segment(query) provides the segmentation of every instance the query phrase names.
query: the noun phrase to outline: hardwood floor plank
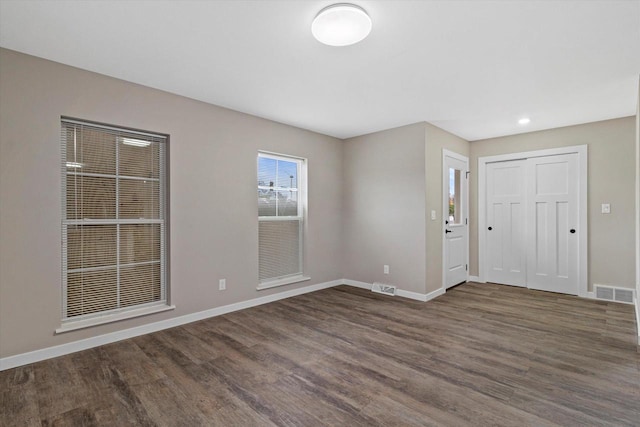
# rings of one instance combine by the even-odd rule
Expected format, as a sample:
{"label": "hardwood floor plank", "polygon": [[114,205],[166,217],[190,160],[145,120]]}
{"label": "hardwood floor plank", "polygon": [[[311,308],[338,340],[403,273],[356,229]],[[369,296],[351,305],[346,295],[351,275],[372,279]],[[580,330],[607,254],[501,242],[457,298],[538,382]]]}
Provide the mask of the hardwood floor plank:
{"label": "hardwood floor plank", "polygon": [[40,420],[34,370],[32,365],[15,368],[9,371],[6,375],[0,375],[0,413],[0,426],[33,426],[40,425]]}
{"label": "hardwood floor plank", "polygon": [[76,370],[71,357],[61,357],[48,360],[33,365],[39,412],[41,420],[47,420],[53,417],[84,406],[86,403],[87,392],[80,373]]}
{"label": "hardwood floor plank", "polygon": [[141,426],[330,426],[543,426],[640,425],[640,356],[633,307],[502,285],[469,283],[455,287],[429,303],[379,295],[363,289],[341,286],[291,298],[22,367],[0,372],[0,426],[54,425]]}
{"label": "hardwood floor plank", "polygon": [[89,426],[98,426],[97,420],[93,411],[86,408],[77,408],[55,416],[50,419],[42,420],[42,426],[46,427],[50,426],[54,427]]}
{"label": "hardwood floor plank", "polygon": [[104,346],[104,350],[113,366],[120,374],[129,385],[136,385],[154,381],[165,378],[165,374],[145,355],[135,343],[135,339],[122,341]]}

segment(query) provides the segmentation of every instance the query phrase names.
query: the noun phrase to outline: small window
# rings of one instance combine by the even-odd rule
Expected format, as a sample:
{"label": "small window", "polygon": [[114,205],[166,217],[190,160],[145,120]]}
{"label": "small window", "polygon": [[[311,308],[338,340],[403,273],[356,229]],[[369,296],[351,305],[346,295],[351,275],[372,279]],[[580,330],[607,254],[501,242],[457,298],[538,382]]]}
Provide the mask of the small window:
{"label": "small window", "polygon": [[264,153],[259,153],[258,157],[257,176],[258,180],[257,185],[259,230],[259,287],[271,287],[265,284],[276,282],[283,284],[295,282],[295,278],[301,278],[303,274],[303,254],[304,188],[303,183],[304,163],[303,159]]}
{"label": "small window", "polygon": [[166,306],[165,251],[165,153],[166,137],[63,119],[61,123],[63,220],[62,225],[63,293],[63,322],[86,320],[99,317],[104,320],[109,316],[160,305]]}
{"label": "small window", "polygon": [[449,168],[449,214],[448,223],[454,225],[462,224],[461,211],[461,200],[460,196],[461,190],[461,171],[453,168]]}

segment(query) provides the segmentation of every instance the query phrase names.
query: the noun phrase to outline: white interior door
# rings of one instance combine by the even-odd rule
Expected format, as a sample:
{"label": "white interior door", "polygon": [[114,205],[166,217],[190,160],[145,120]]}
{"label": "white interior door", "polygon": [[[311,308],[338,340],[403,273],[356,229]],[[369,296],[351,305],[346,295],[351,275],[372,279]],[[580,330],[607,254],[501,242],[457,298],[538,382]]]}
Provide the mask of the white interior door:
{"label": "white interior door", "polygon": [[527,212],[527,223],[529,224],[527,265],[528,269],[527,284],[529,288],[569,294],[578,295],[578,235],[579,231],[578,202],[579,174],[578,170],[578,153],[527,159],[527,194],[529,205]]}
{"label": "white interior door", "polygon": [[487,229],[486,233],[487,251],[487,261],[486,278],[489,282],[519,286],[526,286],[526,261],[525,238],[526,217],[525,212],[526,200],[525,187],[526,160],[514,160],[487,164],[486,171],[486,204],[487,208],[486,219]]}
{"label": "white interior door", "polygon": [[467,266],[468,250],[468,217],[467,213],[468,175],[468,158],[445,150],[443,157],[443,190],[444,198],[443,202],[444,234],[444,252],[443,256],[444,272],[444,284],[447,288],[466,281],[468,276]]}

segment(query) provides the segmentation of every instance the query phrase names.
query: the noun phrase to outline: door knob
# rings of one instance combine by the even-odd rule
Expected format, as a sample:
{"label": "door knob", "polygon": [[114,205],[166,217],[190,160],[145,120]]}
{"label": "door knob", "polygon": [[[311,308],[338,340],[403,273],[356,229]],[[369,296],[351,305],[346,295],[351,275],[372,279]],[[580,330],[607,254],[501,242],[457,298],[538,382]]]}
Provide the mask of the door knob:
{"label": "door knob", "polygon": [[571,233],[573,234],[577,231],[575,229],[571,229],[570,232]]}
{"label": "door knob", "polygon": [[445,235],[446,233],[450,233],[453,231],[449,230],[445,230]]}
{"label": "door knob", "polygon": [[488,230],[491,231],[492,229],[492,227],[488,227]]}

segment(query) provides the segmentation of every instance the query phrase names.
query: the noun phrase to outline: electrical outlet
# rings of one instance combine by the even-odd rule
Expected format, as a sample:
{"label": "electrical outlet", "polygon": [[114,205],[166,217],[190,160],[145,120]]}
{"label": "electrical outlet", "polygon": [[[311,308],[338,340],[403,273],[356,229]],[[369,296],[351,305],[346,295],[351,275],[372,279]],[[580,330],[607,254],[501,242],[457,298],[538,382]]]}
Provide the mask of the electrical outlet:
{"label": "electrical outlet", "polygon": [[437,219],[436,215],[436,211],[435,210],[431,210],[431,220],[435,220]]}
{"label": "electrical outlet", "polygon": [[389,274],[389,265],[384,265],[384,274]]}
{"label": "electrical outlet", "polygon": [[219,282],[219,290],[225,290],[226,288],[226,279],[220,279]]}

